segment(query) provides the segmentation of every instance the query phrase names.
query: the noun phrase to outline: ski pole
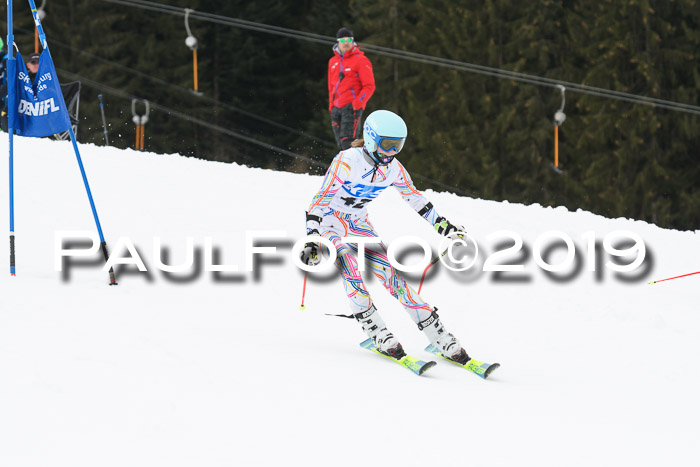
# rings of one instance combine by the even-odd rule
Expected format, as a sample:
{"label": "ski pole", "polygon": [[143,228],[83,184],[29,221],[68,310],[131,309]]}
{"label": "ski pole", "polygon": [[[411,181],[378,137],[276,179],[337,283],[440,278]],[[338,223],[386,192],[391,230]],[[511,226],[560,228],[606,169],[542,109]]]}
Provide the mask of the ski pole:
{"label": "ski pole", "polygon": [[305,272],[304,277],[303,284],[303,288],[301,304],[299,308],[300,310],[304,311],[305,309],[304,301],[305,297],[306,286],[307,282],[307,275]]}
{"label": "ski pole", "polygon": [[429,269],[441,259],[444,255],[448,253],[449,249],[449,247],[439,255],[434,258],[425,269],[421,278],[419,288],[417,293],[420,294],[425,277]]}
{"label": "ski pole", "polygon": [[102,94],[98,94],[98,98],[99,100],[102,119],[104,134],[105,139],[106,143],[106,146],[109,146],[108,133],[106,127],[106,122],[105,118],[104,107],[102,98]]}
{"label": "ski pole", "polygon": [[[425,269],[421,278],[418,291],[417,293],[420,294],[425,277],[429,269],[435,264],[450,251],[451,243],[443,252],[434,258],[432,260],[429,264]],[[462,234],[456,234],[460,239],[464,237]],[[455,234],[450,234],[453,235]]]}
{"label": "ski pole", "polygon": [[650,284],[654,284],[659,282],[666,281],[674,279],[680,278],[697,274],[700,274],[700,271],[696,272],[695,272],[678,276],[668,278],[656,281],[652,281],[648,283]]}

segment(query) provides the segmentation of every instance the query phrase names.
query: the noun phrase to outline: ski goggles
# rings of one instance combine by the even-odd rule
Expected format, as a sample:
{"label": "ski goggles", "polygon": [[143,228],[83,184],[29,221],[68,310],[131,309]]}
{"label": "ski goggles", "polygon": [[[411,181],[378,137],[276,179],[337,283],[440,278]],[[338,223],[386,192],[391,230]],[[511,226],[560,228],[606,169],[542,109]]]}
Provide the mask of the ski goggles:
{"label": "ski goggles", "polygon": [[347,38],[341,38],[337,39],[338,42],[342,44],[347,43],[352,43],[354,39],[353,37],[349,37]]}
{"label": "ski goggles", "polygon": [[379,137],[376,141],[378,147],[384,151],[389,152],[395,150],[397,153],[401,151],[405,143],[406,138],[386,137]]}

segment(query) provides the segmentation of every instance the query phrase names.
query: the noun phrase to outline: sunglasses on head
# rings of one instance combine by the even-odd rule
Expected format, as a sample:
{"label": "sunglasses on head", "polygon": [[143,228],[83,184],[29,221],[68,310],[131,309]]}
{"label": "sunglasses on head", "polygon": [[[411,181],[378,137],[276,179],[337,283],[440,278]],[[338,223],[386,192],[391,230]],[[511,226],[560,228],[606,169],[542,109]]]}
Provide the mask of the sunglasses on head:
{"label": "sunglasses on head", "polygon": [[347,43],[352,43],[354,38],[353,37],[349,37],[347,38],[341,38],[337,39],[338,42],[342,44]]}

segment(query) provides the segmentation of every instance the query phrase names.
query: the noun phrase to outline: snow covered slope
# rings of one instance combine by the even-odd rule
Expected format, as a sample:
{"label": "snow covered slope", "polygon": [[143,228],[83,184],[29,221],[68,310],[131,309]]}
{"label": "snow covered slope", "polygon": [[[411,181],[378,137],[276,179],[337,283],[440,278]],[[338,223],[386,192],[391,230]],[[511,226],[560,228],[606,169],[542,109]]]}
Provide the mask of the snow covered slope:
{"label": "snow covered slope", "polygon": [[[444,361],[420,378],[359,346],[365,335],[353,321],[324,315],[348,313],[340,278],[328,273],[308,282],[305,311],[299,311],[303,274],[291,263],[291,244],[303,233],[304,211],[322,178],[88,145],[80,147],[108,245],[116,247],[119,237],[129,237],[149,270],[146,274],[131,266],[120,271],[118,287],[109,287],[100,261],[69,267],[66,275],[54,269],[56,231],[96,231],[70,142],[15,138],[15,178],[17,277],[0,274],[0,465],[16,467],[303,465],[487,465],[492,466],[697,465],[700,410],[696,395],[700,392],[700,318],[696,306],[700,275],[649,285],[649,281],[700,270],[698,232],[668,231],[643,222],[606,218],[588,213],[462,198],[451,194],[426,192],[443,215],[466,226],[482,248],[476,268],[460,275],[436,266],[420,294],[439,310],[444,322],[476,359],[501,362],[501,368],[486,382]],[[408,234],[424,237],[437,251],[441,238],[391,191],[372,203],[369,215],[386,242]],[[204,243],[208,236],[218,253],[215,262],[245,268],[245,231],[287,231],[286,239],[273,241],[278,253],[264,255],[255,272],[215,273],[203,270]],[[637,233],[647,247],[647,258],[638,271],[618,275],[605,266],[604,237],[617,229]],[[376,280],[367,280],[380,312],[411,355],[428,360],[424,337]],[[534,260],[537,239],[550,230],[562,231],[576,243],[575,268],[549,277]],[[525,241],[523,250],[495,262],[525,264],[519,273],[481,272],[484,261],[508,238],[488,236],[501,230],[513,231]],[[180,274],[160,272],[154,259],[154,236],[169,252],[166,264],[181,264],[187,257],[186,237],[193,237],[196,265]],[[8,220],[7,163],[0,165],[0,219]],[[600,260],[593,273],[584,234],[593,230]],[[548,259],[553,265],[563,260],[565,249],[558,247]],[[420,274],[407,275],[417,289]],[[7,135],[1,134],[0,147],[7,148]]]}

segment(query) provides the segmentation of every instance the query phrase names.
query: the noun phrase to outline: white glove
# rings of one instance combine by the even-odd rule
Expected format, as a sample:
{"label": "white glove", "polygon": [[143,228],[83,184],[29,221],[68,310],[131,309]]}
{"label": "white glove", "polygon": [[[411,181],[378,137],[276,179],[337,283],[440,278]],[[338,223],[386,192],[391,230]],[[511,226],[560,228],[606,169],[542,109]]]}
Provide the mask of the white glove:
{"label": "white glove", "polygon": [[[308,242],[301,251],[300,256],[301,262],[309,266],[313,266],[318,265],[321,261],[322,256],[319,243],[313,242]],[[312,230],[308,235],[317,235],[320,233],[316,230]]]}
{"label": "white glove", "polygon": [[453,224],[443,217],[439,217],[435,222],[434,226],[437,232],[442,235],[448,237],[457,232],[462,232],[466,233],[466,229],[460,225]]}

